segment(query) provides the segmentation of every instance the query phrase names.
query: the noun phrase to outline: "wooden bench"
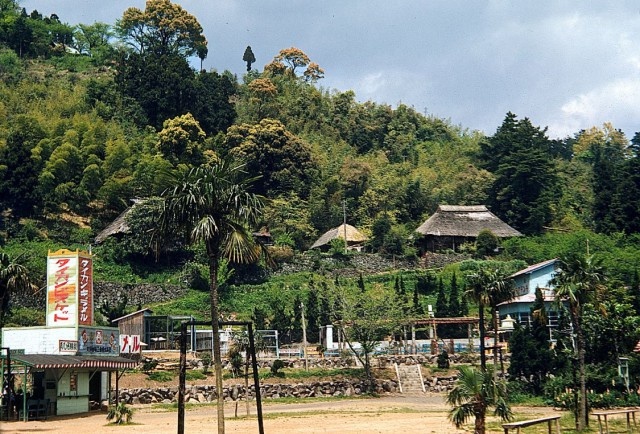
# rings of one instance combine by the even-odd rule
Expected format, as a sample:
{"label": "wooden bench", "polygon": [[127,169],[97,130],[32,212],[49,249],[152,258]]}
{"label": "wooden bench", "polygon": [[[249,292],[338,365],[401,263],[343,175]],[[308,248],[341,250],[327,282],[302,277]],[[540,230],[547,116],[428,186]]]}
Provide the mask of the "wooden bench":
{"label": "wooden bench", "polygon": [[[640,408],[624,408],[626,409],[621,409],[602,411],[593,411],[592,414],[598,418],[599,430],[599,434],[609,433],[608,416],[614,415],[618,415],[622,414],[626,415],[627,426],[627,430],[630,434],[631,430],[631,419],[633,419],[633,425],[635,430],[637,430],[636,418],[635,413],[640,411]],[[605,429],[603,432],[602,419],[604,419],[604,425]]]}
{"label": "wooden bench", "polygon": [[[42,419],[46,420],[47,418],[49,407],[49,399],[43,400],[30,399],[27,401],[26,410],[27,420],[38,420]],[[24,419],[23,408],[18,408],[18,420]]]}
{"label": "wooden bench", "polygon": [[560,434],[560,429],[559,420],[561,416],[550,416],[541,418],[516,422],[512,422],[508,423],[502,425],[505,434],[508,434],[510,429],[515,429],[517,434],[519,434],[521,428],[527,427],[533,425],[544,423],[546,422],[548,425],[548,433],[552,434],[552,422],[555,421],[556,429],[556,433]]}

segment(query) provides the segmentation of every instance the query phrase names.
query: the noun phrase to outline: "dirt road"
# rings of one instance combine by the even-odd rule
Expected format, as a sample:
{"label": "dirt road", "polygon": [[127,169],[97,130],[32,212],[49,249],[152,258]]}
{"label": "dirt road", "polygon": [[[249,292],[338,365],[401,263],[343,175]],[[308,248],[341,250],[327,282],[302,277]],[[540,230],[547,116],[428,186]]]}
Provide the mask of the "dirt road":
{"label": "dirt road", "polygon": [[[266,401],[263,406],[264,422],[264,432],[268,434],[319,433],[329,434],[410,433],[445,434],[470,432],[472,425],[467,426],[467,430],[458,430],[447,420],[447,408],[442,395],[430,395],[410,396],[398,395],[379,398],[321,401],[305,400],[298,403],[286,404],[275,401]],[[108,425],[103,412],[80,417],[53,417],[46,421],[14,422],[1,422],[0,433],[71,433],[75,434],[126,433],[144,434],[177,433],[177,412],[146,406],[136,406],[132,425],[115,427]],[[215,433],[217,425],[215,406],[205,405],[186,409],[185,432],[190,434]],[[251,418],[242,417],[245,413],[245,403],[241,402],[238,408],[239,419],[234,418],[235,404],[229,402],[225,408],[225,427],[227,433],[259,433],[255,405],[251,410]],[[546,408],[519,409],[519,413],[528,412],[537,417],[554,411]]]}

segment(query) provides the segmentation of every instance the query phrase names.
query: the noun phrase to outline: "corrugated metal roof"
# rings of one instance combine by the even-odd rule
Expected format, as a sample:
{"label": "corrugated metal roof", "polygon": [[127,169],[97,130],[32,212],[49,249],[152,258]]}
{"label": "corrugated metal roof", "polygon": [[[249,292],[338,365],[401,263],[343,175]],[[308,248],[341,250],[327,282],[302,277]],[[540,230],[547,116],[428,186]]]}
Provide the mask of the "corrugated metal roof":
{"label": "corrugated metal roof", "polygon": [[509,277],[513,278],[521,275],[528,274],[532,272],[545,267],[556,262],[559,259],[555,258],[550,260],[545,261],[535,264],[531,265],[524,269],[518,271],[510,276]]}
{"label": "corrugated metal roof", "polygon": [[11,355],[11,362],[25,364],[31,367],[41,369],[87,368],[120,369],[129,369],[133,368],[137,365],[137,361],[121,357],[101,357],[83,356],[61,355],[29,354],[23,355]]}

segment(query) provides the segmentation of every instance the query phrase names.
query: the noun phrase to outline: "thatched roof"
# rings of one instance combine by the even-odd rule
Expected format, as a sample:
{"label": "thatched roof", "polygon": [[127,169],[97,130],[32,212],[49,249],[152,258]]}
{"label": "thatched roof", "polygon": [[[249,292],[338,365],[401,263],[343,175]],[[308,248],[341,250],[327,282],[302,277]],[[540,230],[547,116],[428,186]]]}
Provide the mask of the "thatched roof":
{"label": "thatched roof", "polygon": [[133,205],[128,208],[124,211],[112,222],[101,231],[95,238],[96,244],[100,244],[107,238],[114,235],[118,234],[129,233],[130,228],[126,220],[127,217],[136,206],[144,201],[140,199],[132,199]]}
{"label": "thatched roof", "polygon": [[501,220],[487,209],[485,205],[462,206],[440,205],[435,213],[419,227],[415,231],[423,235],[442,236],[477,237],[482,230],[489,230],[495,235],[502,238],[507,237],[521,236],[522,234]]}
{"label": "thatched roof", "polygon": [[345,239],[345,229],[346,231],[346,240],[347,244],[351,244],[363,242],[367,240],[367,237],[365,236],[354,227],[347,224],[343,224],[338,227],[332,229],[328,231],[319,238],[311,247],[312,249],[323,246],[327,244],[332,240],[336,238],[340,238]]}

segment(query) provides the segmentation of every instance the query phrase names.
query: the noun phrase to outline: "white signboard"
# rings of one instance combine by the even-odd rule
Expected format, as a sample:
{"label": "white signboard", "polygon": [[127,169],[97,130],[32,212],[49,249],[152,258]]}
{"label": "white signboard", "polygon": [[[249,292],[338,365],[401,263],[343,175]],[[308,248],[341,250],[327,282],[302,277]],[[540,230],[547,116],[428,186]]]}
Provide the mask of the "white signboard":
{"label": "white signboard", "polygon": [[121,334],[119,337],[120,353],[141,353],[141,344],[140,335],[125,335]]}

